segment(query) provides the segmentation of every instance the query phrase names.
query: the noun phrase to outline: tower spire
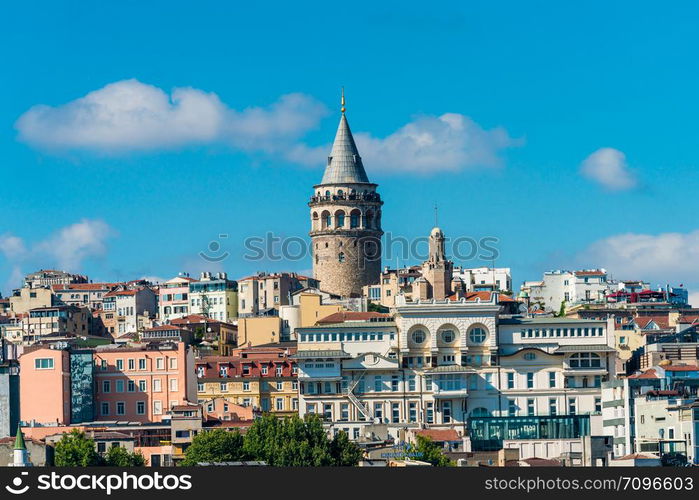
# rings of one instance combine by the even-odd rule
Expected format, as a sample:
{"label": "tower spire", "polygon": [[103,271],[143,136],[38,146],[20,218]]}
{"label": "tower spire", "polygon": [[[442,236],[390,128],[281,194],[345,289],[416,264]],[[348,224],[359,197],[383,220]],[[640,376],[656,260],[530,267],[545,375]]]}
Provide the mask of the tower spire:
{"label": "tower spire", "polygon": [[344,86],[342,86],[341,95],[341,112],[344,114],[346,110],[345,103]]}

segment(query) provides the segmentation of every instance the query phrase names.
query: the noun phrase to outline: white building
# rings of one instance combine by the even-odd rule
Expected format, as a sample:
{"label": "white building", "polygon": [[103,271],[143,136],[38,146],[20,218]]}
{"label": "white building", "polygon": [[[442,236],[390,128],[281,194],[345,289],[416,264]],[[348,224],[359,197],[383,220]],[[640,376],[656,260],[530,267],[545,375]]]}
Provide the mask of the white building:
{"label": "white building", "polygon": [[464,283],[466,291],[470,292],[475,291],[489,290],[500,291],[512,291],[511,268],[492,268],[488,267],[472,268],[467,268],[455,267],[453,271],[453,276],[460,279]]}
{"label": "white building", "polygon": [[539,304],[547,311],[558,311],[563,303],[568,307],[581,304],[602,303],[606,295],[616,289],[616,285],[608,280],[607,272],[603,269],[589,270],[570,271],[560,270],[545,272],[541,281],[525,281],[520,290],[529,294],[530,305]]}
{"label": "white building", "polygon": [[230,322],[238,317],[238,282],[227,279],[227,274],[223,272],[213,274],[209,272],[202,272],[199,281],[193,281],[189,283],[190,314],[197,315],[202,315],[209,318],[225,322]]}

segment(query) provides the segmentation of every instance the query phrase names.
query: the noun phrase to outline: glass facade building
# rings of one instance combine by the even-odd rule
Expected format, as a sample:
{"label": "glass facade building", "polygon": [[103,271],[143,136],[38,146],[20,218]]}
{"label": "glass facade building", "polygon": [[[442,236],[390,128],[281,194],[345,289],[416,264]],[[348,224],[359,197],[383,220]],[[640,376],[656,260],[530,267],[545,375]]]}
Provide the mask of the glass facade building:
{"label": "glass facade building", "polygon": [[468,419],[472,451],[496,451],[502,449],[504,440],[558,439],[572,439],[590,435],[590,420],[589,415],[573,415],[569,416],[485,417],[473,417]]}
{"label": "glass facade building", "polygon": [[91,351],[73,351],[70,355],[71,395],[71,423],[76,423],[89,422],[94,420],[95,408],[93,384],[94,380],[93,369],[93,356]]}

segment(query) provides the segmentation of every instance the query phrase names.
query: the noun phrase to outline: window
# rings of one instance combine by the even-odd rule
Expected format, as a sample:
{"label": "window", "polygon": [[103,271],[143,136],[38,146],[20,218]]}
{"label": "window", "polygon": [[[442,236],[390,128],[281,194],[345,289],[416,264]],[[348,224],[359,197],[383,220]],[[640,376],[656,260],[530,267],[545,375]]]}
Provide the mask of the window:
{"label": "window", "polygon": [[442,404],[442,413],[443,423],[448,424],[446,423],[451,423],[452,418],[451,413],[451,401],[444,401]]}
{"label": "window", "polygon": [[164,358],[160,357],[156,359],[156,369],[159,370],[163,370],[164,368]]}
{"label": "window", "polygon": [[426,339],[426,335],[424,331],[422,330],[417,330],[412,333],[412,339],[414,343],[419,345],[420,344],[424,343]]}
{"label": "window", "polygon": [[456,339],[455,334],[453,330],[442,330],[441,335],[443,342],[447,344],[451,344]]}
{"label": "window", "polygon": [[534,387],[534,373],[530,372],[526,374],[527,384],[527,388],[529,389],[533,389]]}
{"label": "window", "polygon": [[135,360],[133,359],[128,359],[128,369],[131,370],[135,370]]}
{"label": "window", "polygon": [[595,397],[594,402],[595,412],[597,413],[601,413],[602,409],[602,402],[600,397]]}
{"label": "window", "polygon": [[162,390],[161,384],[161,380],[159,379],[153,379],[152,384],[152,388],[153,392],[161,392]]}
{"label": "window", "polygon": [[530,416],[535,416],[535,400],[532,398],[528,399],[527,400],[527,415]]}
{"label": "window", "polygon": [[54,367],[54,359],[52,358],[38,358],[36,359],[35,360],[35,369],[53,369]]}
{"label": "window", "polygon": [[169,368],[172,370],[177,369],[177,358],[175,357],[170,357],[169,360]]}
{"label": "window", "polygon": [[391,406],[391,419],[392,423],[398,423],[400,420],[400,412],[399,403],[394,402]]}
{"label": "window", "polygon": [[105,393],[109,393],[111,390],[111,383],[109,380],[105,380],[102,384],[102,392]]}
{"label": "window", "polygon": [[101,405],[101,410],[100,408],[101,415],[105,416],[109,415],[110,411],[109,406],[109,402],[102,402]]}
{"label": "window", "polygon": [[568,414],[571,415],[576,415],[577,411],[577,403],[575,398],[568,398]]}
{"label": "window", "polygon": [[345,262],[345,254],[342,252],[341,251],[338,255],[338,262],[342,263]]}
{"label": "window", "polygon": [[144,380],[139,380],[138,384],[139,386],[139,391],[142,392],[146,392],[146,381]]}
{"label": "window", "polygon": [[225,383],[219,383],[220,387],[219,387],[221,392],[227,392],[228,388],[228,384],[224,382]]}
{"label": "window", "polygon": [[170,379],[170,391],[173,392],[177,392],[178,390],[178,380],[173,378],[174,379]]}
{"label": "window", "polygon": [[124,381],[122,380],[116,380],[115,383],[115,392],[119,393],[124,392]]}
{"label": "window", "polygon": [[121,401],[120,401],[116,403],[116,414],[119,415],[124,415],[125,413],[125,402]]}
{"label": "window", "polygon": [[414,375],[409,375],[408,378],[408,391],[413,392],[416,390],[416,376]]}
{"label": "window", "polygon": [[136,406],[136,412],[138,415],[142,415],[145,414],[145,402],[143,401],[137,401]]}
{"label": "window", "polygon": [[515,373],[513,372],[508,372],[507,375],[507,388],[510,389],[514,389],[515,387]]}
{"label": "window", "polygon": [[263,366],[261,369],[261,374],[263,375],[267,375],[268,373],[268,368],[267,366]]}
{"label": "window", "polygon": [[283,389],[283,382],[279,381],[277,381],[276,384],[276,390],[278,391],[282,391]]}
{"label": "window", "polygon": [[524,359],[530,361],[536,359],[536,357],[535,353],[531,352],[528,352],[523,355]]}
{"label": "window", "polygon": [[153,403],[153,414],[156,415],[161,415],[162,413],[162,401],[158,400],[154,400]]}
{"label": "window", "polygon": [[276,369],[276,375],[277,377],[281,377],[283,372],[283,368],[281,366],[277,366]]}
{"label": "window", "polygon": [[480,327],[475,327],[470,330],[469,334],[469,338],[470,342],[476,344],[480,344],[485,341],[487,337],[487,333],[485,329]]}
{"label": "window", "polygon": [[513,417],[517,415],[517,407],[516,400],[509,400],[508,403],[508,416]]}
{"label": "window", "polygon": [[426,413],[425,417],[426,423],[434,423],[434,403],[432,402],[427,402],[426,407]]}
{"label": "window", "polygon": [[243,391],[250,391],[250,382],[248,381],[244,381],[243,384]]}
{"label": "window", "polygon": [[557,414],[557,402],[556,398],[549,398],[549,415],[552,416],[556,416]]}
{"label": "window", "polygon": [[135,382],[132,380],[128,380],[127,385],[127,391],[130,392],[135,392]]}
{"label": "window", "polygon": [[380,376],[375,376],[374,379],[374,391],[377,392],[381,392],[382,390],[382,377]]}
{"label": "window", "polygon": [[380,421],[384,420],[383,419],[383,403],[378,402],[374,404],[374,417]]}
{"label": "window", "polygon": [[138,369],[141,370],[146,370],[146,359],[141,358],[141,359],[138,360]]}
{"label": "window", "polygon": [[116,366],[117,370],[122,371],[123,371],[124,365],[123,360],[121,359],[117,359],[116,362]]}
{"label": "window", "polygon": [[408,408],[408,421],[412,423],[417,422],[417,403],[413,402],[410,402]]}
{"label": "window", "polygon": [[275,407],[277,411],[283,411],[284,409],[284,399],[282,398],[276,398],[275,403]]}
{"label": "window", "polygon": [[577,353],[570,356],[569,360],[569,364],[571,368],[597,368],[601,367],[601,360],[599,355],[595,353]]}

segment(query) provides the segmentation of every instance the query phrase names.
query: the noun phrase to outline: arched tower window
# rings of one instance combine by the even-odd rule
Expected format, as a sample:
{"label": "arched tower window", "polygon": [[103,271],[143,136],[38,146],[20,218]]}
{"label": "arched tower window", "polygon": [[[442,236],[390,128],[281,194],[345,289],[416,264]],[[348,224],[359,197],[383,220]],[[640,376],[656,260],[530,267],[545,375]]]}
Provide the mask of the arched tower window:
{"label": "arched tower window", "polygon": [[342,252],[341,251],[338,255],[338,260],[341,264],[342,263],[345,261],[345,254]]}
{"label": "arched tower window", "polygon": [[356,228],[360,227],[360,219],[361,213],[358,209],[354,209],[350,214],[350,228]]}
{"label": "arched tower window", "polygon": [[345,215],[344,211],[340,210],[339,210],[335,212],[335,219],[336,225],[334,226],[339,228],[344,227],[345,223]]}
{"label": "arched tower window", "polygon": [[331,228],[332,226],[332,217],[329,211],[327,211],[327,210],[323,212],[321,216],[322,220],[322,228],[324,229]]}

